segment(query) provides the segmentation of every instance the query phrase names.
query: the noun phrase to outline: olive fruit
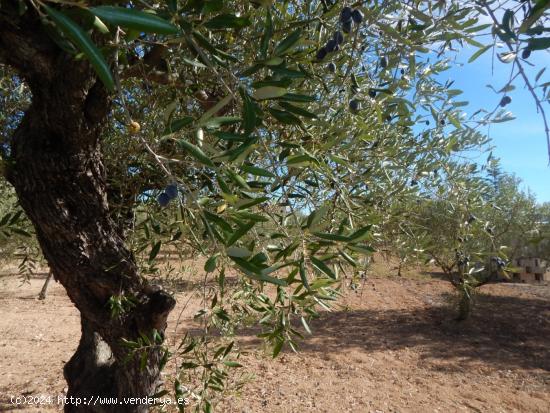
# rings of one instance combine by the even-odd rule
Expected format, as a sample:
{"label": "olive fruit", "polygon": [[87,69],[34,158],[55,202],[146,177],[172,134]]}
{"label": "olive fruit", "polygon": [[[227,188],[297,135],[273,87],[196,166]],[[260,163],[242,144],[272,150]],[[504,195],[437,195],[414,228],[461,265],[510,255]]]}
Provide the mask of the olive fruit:
{"label": "olive fruit", "polygon": [[389,60],[387,56],[383,56],[380,60],[380,65],[382,69],[384,69],[388,66],[389,62]]}
{"label": "olive fruit", "polygon": [[328,64],[327,68],[329,72],[334,73],[336,70],[336,65],[332,62]]}
{"label": "olive fruit", "polygon": [[522,57],[523,59],[527,59],[529,58],[531,54],[531,50],[527,48],[525,48],[522,53]]}
{"label": "olive fruit", "polygon": [[131,121],[128,126],[129,133],[136,134],[140,131],[141,127],[139,123],[135,121]]}
{"label": "olive fruit", "polygon": [[352,28],[352,24],[351,20],[346,22],[345,21],[342,25],[342,28],[343,32],[349,34],[351,32]]}
{"label": "olive fruit", "polygon": [[317,60],[322,60],[326,57],[327,53],[327,50],[323,47],[318,50],[316,56]]}
{"label": "olive fruit", "polygon": [[171,199],[167,193],[163,192],[159,195],[158,194],[157,200],[158,204],[162,207],[166,207],[169,203]]}
{"label": "olive fruit", "polygon": [[344,37],[342,32],[340,31],[336,31],[333,36],[333,38],[336,42],[339,45],[343,43],[344,41]]}
{"label": "olive fruit", "polygon": [[511,103],[512,100],[510,96],[503,96],[499,104],[502,107],[504,107],[510,103]]}
{"label": "olive fruit", "polygon": [[167,185],[164,191],[169,198],[172,199],[176,198],[178,195],[178,188],[176,184],[170,184],[168,185]]}
{"label": "olive fruit", "polygon": [[334,52],[337,45],[337,44],[336,40],[332,39],[330,39],[325,46],[326,51],[330,53],[330,52]]}
{"label": "olive fruit", "polygon": [[351,101],[350,99],[349,105],[350,109],[354,112],[357,112],[360,108],[360,103],[358,100],[354,99],[352,99]]}
{"label": "olive fruit", "polygon": [[430,125],[430,121],[428,120],[426,120],[425,123],[426,125]]}
{"label": "olive fruit", "polygon": [[357,24],[359,24],[363,21],[364,17],[363,13],[360,10],[356,9],[352,11],[352,17],[353,21]]}
{"label": "olive fruit", "polygon": [[347,6],[341,10],[340,17],[340,22],[344,23],[352,21],[351,20],[353,11],[351,7]]}
{"label": "olive fruit", "polygon": [[369,89],[368,93],[369,97],[374,98],[375,98],[377,94],[376,92],[377,91],[373,89]]}
{"label": "olive fruit", "polygon": [[445,126],[446,122],[445,123],[445,119],[441,119],[440,121],[440,125],[443,126]]}

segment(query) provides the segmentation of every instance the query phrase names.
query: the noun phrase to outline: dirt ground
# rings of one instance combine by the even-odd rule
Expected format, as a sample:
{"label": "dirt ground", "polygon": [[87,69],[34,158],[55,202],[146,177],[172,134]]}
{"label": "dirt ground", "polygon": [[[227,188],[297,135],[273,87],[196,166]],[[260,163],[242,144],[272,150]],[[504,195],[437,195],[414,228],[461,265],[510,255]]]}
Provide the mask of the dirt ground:
{"label": "dirt ground", "polygon": [[[218,412],[252,413],[263,412],[283,413],[298,412],[545,412],[550,412],[550,286],[533,286],[522,284],[493,284],[482,287],[472,319],[460,324],[454,321],[450,305],[452,293],[449,283],[431,275],[411,271],[404,278],[371,275],[358,293],[350,291],[343,300],[340,308],[310,323],[315,333],[302,343],[298,355],[286,349],[275,361],[258,346],[255,336],[242,333],[239,338],[244,352],[241,361],[256,378],[245,386],[243,390],[217,407]],[[63,365],[71,356],[79,340],[79,316],[59,284],[52,284],[46,301],[38,301],[37,297],[46,274],[39,274],[23,286],[17,276],[4,269],[0,276],[0,411],[60,412],[60,406],[39,406],[23,409],[10,404],[11,395],[63,395],[66,388],[62,374]],[[177,307],[170,320],[169,333],[173,335],[176,317],[182,313],[178,336],[189,326],[199,300],[191,297],[190,306],[184,307],[188,294],[179,293]]]}

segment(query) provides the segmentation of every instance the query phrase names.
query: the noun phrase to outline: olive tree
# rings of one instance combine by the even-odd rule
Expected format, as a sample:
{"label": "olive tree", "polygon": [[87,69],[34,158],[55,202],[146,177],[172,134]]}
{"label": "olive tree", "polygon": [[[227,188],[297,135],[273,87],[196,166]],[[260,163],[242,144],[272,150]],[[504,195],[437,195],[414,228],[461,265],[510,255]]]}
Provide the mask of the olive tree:
{"label": "olive tree", "polygon": [[[478,17],[499,7],[498,3],[398,1],[349,3],[326,1],[177,1],[128,2],[93,0],[81,3],[27,0],[2,0],[0,7],[0,55],[3,95],[3,169],[34,229],[47,263],[81,314],[82,335],[77,351],[64,368],[70,396],[144,397],[157,392],[159,373],[169,355],[162,345],[167,317],[175,304],[174,297],[145,278],[152,266],[141,265],[140,254],[147,251],[147,263],[153,262],[164,243],[182,244],[207,256],[205,273],[218,281],[219,289],[201,316],[230,318],[222,295],[226,268],[236,268],[241,276],[238,296],[247,298],[241,310],[261,314],[262,333],[277,354],[286,343],[293,347],[299,334],[291,322],[314,314],[316,306],[327,306],[336,294],[341,265],[356,265],[358,256],[372,252],[373,227],[383,221],[386,207],[407,194],[411,184],[447,162],[454,154],[484,145],[486,140],[475,127],[510,118],[503,110],[469,119],[461,112],[460,92],[437,78],[452,62],[453,51],[465,44],[483,47],[474,37],[487,28]],[[147,411],[147,405],[65,406],[66,411]],[[538,3],[524,12],[527,29],[544,17],[545,6]],[[15,101],[6,95],[13,84],[22,90]],[[218,361],[226,356],[228,348],[214,354]],[[219,376],[208,385],[219,387]]]}

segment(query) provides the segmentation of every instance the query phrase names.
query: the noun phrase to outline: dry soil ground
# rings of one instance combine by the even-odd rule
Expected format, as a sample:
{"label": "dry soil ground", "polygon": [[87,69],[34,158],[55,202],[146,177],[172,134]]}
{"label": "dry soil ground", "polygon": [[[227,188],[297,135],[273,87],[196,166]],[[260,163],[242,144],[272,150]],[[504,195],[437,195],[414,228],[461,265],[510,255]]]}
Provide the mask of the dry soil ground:
{"label": "dry soil ground", "polygon": [[[370,276],[360,292],[347,294],[341,308],[313,322],[314,334],[303,343],[298,354],[287,351],[274,360],[256,346],[254,335],[242,333],[239,338],[245,351],[242,361],[257,378],[217,408],[218,412],[386,412],[550,412],[550,287],[513,284],[496,284],[483,286],[472,320],[457,325],[449,308],[450,285],[444,280],[412,273],[413,278]],[[54,283],[45,302],[36,299],[46,273],[33,277],[30,284],[22,285],[16,276],[5,270],[0,280],[0,411],[60,411],[59,405],[18,409],[9,402],[12,395],[62,395],[65,389],[61,368],[75,350],[79,337],[79,316],[60,286]],[[190,306],[184,309],[178,335],[186,331],[199,300],[192,297]],[[179,304],[170,321],[170,335],[188,292],[178,293]]]}

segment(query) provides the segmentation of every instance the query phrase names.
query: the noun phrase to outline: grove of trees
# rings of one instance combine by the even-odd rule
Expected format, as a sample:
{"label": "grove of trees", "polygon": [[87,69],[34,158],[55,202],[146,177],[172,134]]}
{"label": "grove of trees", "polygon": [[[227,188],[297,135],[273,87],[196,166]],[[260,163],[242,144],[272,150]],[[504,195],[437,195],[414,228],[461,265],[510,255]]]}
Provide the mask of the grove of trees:
{"label": "grove of trees", "polygon": [[[204,283],[211,283],[198,316],[204,326],[203,336],[186,336],[180,347],[182,363],[169,391],[186,397],[186,379],[200,377],[194,409],[211,412],[231,369],[237,368],[231,334],[238,326],[254,321],[276,356],[285,345],[295,350],[310,318],[339,298],[343,275],[353,273],[375,249],[388,248],[402,260],[431,261],[442,268],[464,296],[462,315],[469,313],[471,294],[493,263],[505,272],[509,256],[530,253],[548,256],[549,209],[521,191],[517,179],[500,171],[484,127],[513,118],[507,108],[515,87],[527,87],[544,124],[549,82],[544,81],[544,67],[532,78],[526,68],[532,54],[545,53],[550,44],[547,24],[550,2],[544,0],[432,1],[228,1],[214,0],[90,1],[0,0],[0,137],[2,141],[2,213],[0,231],[11,241],[1,245],[4,254],[16,245],[36,245],[81,315],[82,336],[77,350],[64,369],[69,396],[144,397],[162,393],[158,375],[172,355],[164,343],[167,317],[176,304],[173,296],[151,281],[159,271],[156,260],[162,249],[173,249],[183,258],[204,256]],[[495,88],[495,108],[466,115],[460,91],[442,77],[464,47],[473,48],[472,61],[484,53],[493,53],[495,70],[509,70],[510,82]],[[65,405],[66,412],[146,412],[149,405],[82,406]],[[226,276],[237,273],[238,281],[230,286]],[[229,338],[213,341],[213,330]],[[486,162],[467,156],[482,153]]]}

